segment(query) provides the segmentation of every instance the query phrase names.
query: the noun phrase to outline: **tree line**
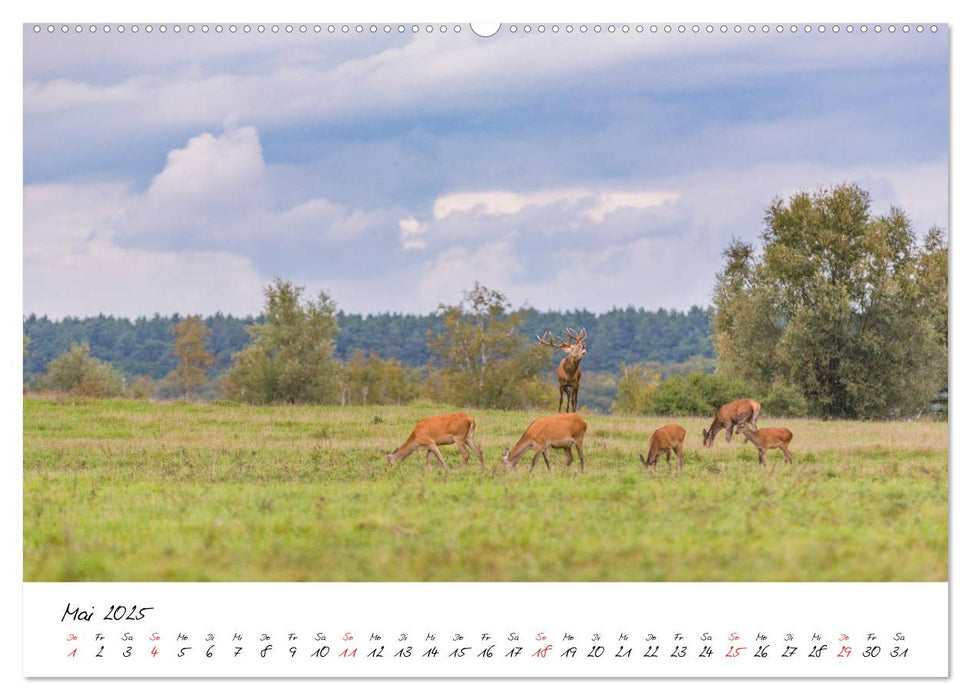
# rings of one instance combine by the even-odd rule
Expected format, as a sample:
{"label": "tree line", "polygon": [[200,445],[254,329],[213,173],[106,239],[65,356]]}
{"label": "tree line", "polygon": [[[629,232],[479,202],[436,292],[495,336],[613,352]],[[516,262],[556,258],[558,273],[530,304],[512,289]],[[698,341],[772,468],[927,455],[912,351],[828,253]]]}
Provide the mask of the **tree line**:
{"label": "tree line", "polygon": [[[476,283],[457,304],[443,304],[429,317],[386,314],[366,317],[342,314],[327,294],[304,300],[302,288],[279,278],[266,289],[262,316],[244,320],[227,316],[125,320],[106,317],[56,322],[32,316],[24,321],[25,376],[35,376],[34,388],[109,394],[126,385],[110,355],[116,353],[133,368],[153,368],[130,382],[129,393],[152,390],[152,381],[162,379],[155,393],[186,396],[203,391],[250,403],[402,403],[421,397],[472,407],[525,408],[554,406],[552,348],[535,342],[537,334],[565,327],[585,327],[589,336],[583,393],[597,408],[627,413],[706,414],[733,398],[756,394],[769,414],[853,418],[905,417],[934,407],[946,409],[948,320],[947,240],[936,227],[920,238],[902,210],[874,215],[868,192],[849,184],[771,202],[758,243],[735,239],[723,254],[724,264],[716,279],[712,309],[678,312],[617,309],[605,314],[514,309],[502,293]],[[54,348],[67,342],[71,345],[56,358]]]}
{"label": "tree line", "polygon": [[[623,365],[637,362],[646,356],[666,366],[693,362],[699,367],[698,358],[705,358],[713,368],[715,354],[710,341],[710,310],[696,307],[683,311],[627,307],[597,314],[586,310],[564,311],[523,310],[520,332],[527,338],[565,327],[587,328],[591,350],[583,369],[601,373],[608,383]],[[91,355],[112,365],[130,379],[141,376],[157,381],[164,379],[177,365],[175,327],[186,318],[181,315],[141,317],[134,320],[104,315],[56,320],[32,314],[23,319],[23,332],[30,340],[30,350],[24,359],[23,376],[28,385],[44,373],[49,362],[69,351],[72,344],[88,344]],[[418,369],[436,361],[435,354],[428,344],[429,336],[443,333],[446,319],[441,313],[418,315],[391,313],[363,315],[336,310],[337,333],[334,344],[334,358],[350,363],[358,354],[366,358],[372,354],[398,362],[407,368]],[[246,328],[264,323],[265,315],[240,317],[218,313],[200,318],[209,332],[206,343],[215,358],[207,374],[218,377],[229,369],[233,355],[251,341]]]}

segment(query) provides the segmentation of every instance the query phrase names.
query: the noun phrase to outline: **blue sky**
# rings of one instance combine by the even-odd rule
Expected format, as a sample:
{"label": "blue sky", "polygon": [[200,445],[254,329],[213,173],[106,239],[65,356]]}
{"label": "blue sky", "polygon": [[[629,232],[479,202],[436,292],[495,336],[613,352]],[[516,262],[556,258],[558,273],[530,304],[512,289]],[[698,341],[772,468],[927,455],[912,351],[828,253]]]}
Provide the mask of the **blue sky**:
{"label": "blue sky", "polygon": [[775,197],[852,180],[870,190],[876,213],[903,207],[919,233],[948,223],[947,33],[780,34],[769,33],[712,35],[502,33],[489,39],[460,34],[298,35],[36,34],[24,28],[24,312],[53,315],[258,312],[264,284],[279,276],[331,294],[344,310],[429,312],[440,302],[454,302],[476,280],[505,292],[515,305],[603,310],[618,306],[685,308],[708,302],[721,251],[734,236],[756,241],[765,209]]}

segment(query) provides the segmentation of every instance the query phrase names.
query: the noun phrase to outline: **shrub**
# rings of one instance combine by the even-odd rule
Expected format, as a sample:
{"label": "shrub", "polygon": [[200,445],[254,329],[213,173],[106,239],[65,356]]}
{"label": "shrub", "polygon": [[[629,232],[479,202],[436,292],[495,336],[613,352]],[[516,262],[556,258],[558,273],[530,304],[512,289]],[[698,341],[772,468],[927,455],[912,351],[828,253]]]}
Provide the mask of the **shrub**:
{"label": "shrub", "polygon": [[121,374],[107,363],[90,356],[90,346],[86,343],[74,343],[66,353],[48,363],[46,371],[35,384],[35,389],[62,392],[76,396],[109,397],[121,396],[125,394],[125,381]]}
{"label": "shrub", "polygon": [[150,398],[155,395],[159,388],[158,383],[150,377],[146,375],[137,375],[131,382],[129,388],[129,394],[136,399],[145,399]]}
{"label": "shrub", "polygon": [[725,377],[717,374],[705,374],[701,372],[694,372],[686,377],[675,376],[659,383],[653,395],[653,407],[651,412],[657,415],[705,415],[712,414],[723,404],[749,396],[751,389],[744,381]]}
{"label": "shrub", "polygon": [[780,383],[774,383],[770,389],[769,393],[762,402],[763,412],[771,416],[802,417],[807,416],[809,408],[807,400],[796,387]]}
{"label": "shrub", "polygon": [[676,376],[659,383],[653,395],[653,406],[652,411],[657,415],[699,415],[711,413],[713,409],[712,404],[705,399],[697,382],[683,376]]}

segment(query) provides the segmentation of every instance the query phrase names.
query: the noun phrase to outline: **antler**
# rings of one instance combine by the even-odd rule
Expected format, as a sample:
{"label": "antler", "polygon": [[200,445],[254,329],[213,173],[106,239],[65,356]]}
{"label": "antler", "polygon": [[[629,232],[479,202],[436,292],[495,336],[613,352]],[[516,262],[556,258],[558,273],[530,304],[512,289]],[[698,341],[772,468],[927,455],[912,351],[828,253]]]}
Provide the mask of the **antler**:
{"label": "antler", "polygon": [[537,336],[537,340],[542,344],[559,349],[566,349],[584,341],[587,336],[585,329],[578,331],[568,327],[565,331],[570,341],[556,339],[551,332],[547,331],[542,337]]}
{"label": "antler", "polygon": [[560,341],[556,339],[551,332],[547,331],[543,335],[542,337],[536,336],[539,343],[555,348],[561,349],[569,347],[572,344],[565,341]]}
{"label": "antler", "polygon": [[584,341],[587,337],[587,333],[585,329],[581,329],[579,332],[571,328],[567,328],[566,332],[572,341],[571,344],[576,344]]}

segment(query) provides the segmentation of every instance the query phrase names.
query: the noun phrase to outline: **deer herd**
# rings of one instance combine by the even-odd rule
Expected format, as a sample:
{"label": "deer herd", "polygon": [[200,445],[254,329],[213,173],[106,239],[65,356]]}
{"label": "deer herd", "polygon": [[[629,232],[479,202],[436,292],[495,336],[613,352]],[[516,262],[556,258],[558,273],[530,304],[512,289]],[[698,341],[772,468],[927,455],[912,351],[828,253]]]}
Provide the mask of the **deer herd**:
{"label": "deer herd", "polygon": [[[534,451],[529,472],[534,470],[540,455],[550,471],[548,449],[553,448],[564,450],[567,467],[573,463],[573,448],[578,452],[581,473],[584,469],[583,441],[588,425],[576,411],[581,373],[579,366],[586,352],[585,342],[587,335],[585,330],[566,329],[566,340],[558,340],[549,332],[536,338],[539,343],[563,350],[566,354],[557,367],[560,394],[559,411],[562,411],[563,399],[567,398],[567,411],[537,419],[530,423],[517,443],[503,453],[501,465],[510,471],[530,449]],[[481,466],[485,466],[482,450],[475,442],[476,421],[466,413],[453,413],[422,419],[399,448],[386,454],[389,464],[406,459],[412,452],[425,449],[427,467],[433,454],[443,468],[448,468],[438,446],[456,444],[465,464],[469,463],[469,448],[475,453]],[[793,436],[787,428],[758,428],[757,423],[761,408],[759,402],[746,398],[725,404],[718,409],[709,429],[702,431],[704,447],[711,448],[718,432],[725,429],[726,443],[730,443],[736,430],[757,448],[760,465],[765,465],[765,452],[776,448],[783,452],[785,462],[792,464],[792,458],[788,448]],[[683,449],[687,433],[684,426],[669,424],[655,430],[650,437],[647,458],[640,454],[640,460],[645,467],[656,468],[661,453],[665,453],[667,465],[671,460],[671,451],[675,453],[679,472],[684,467]]]}

